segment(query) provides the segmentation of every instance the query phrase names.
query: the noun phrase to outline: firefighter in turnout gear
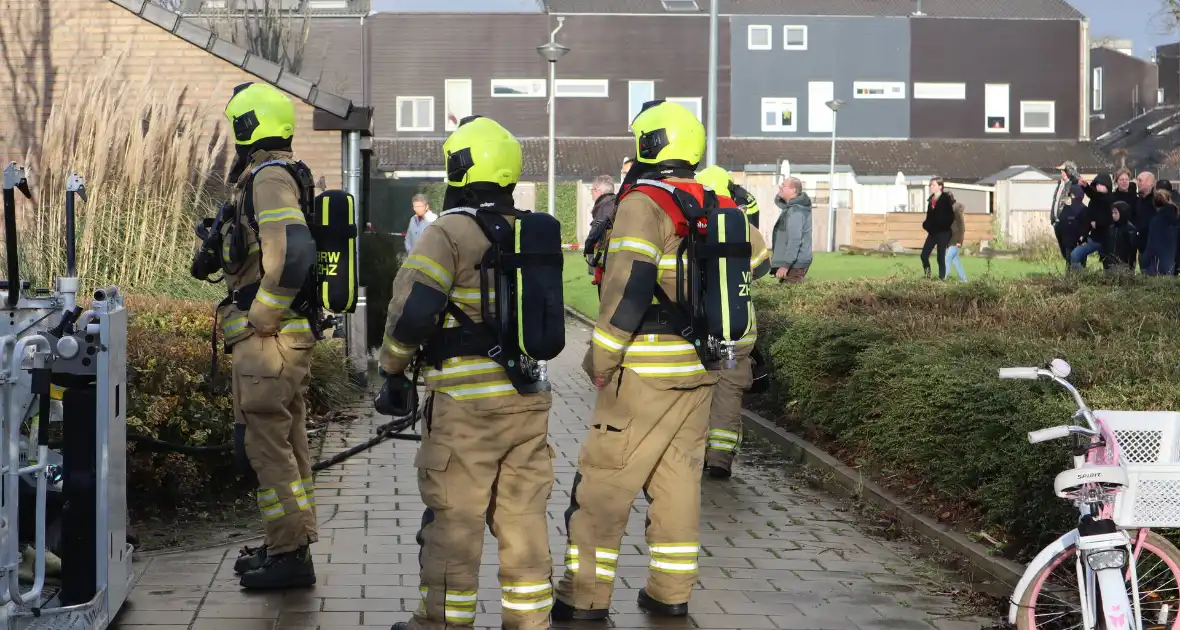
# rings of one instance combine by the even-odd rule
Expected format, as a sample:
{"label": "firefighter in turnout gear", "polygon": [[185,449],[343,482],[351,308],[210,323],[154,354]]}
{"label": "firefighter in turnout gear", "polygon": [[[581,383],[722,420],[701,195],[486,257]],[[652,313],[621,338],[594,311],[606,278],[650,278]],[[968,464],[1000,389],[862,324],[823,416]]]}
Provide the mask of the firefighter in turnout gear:
{"label": "firefighter in turnout gear", "polygon": [[[754,379],[752,362],[750,356],[756,340],[756,327],[752,326],[750,332],[737,343],[737,368],[721,370],[720,379],[713,389],[710,414],[708,439],[705,457],[705,469],[711,477],[725,479],[731,477],[732,463],[741,442],[741,405],[744,392],[750,388]],[[757,216],[757,203],[749,193],[733,182],[731,174],[719,166],[710,166],[696,175],[697,181],[713,190],[722,198],[744,206],[747,218],[753,217],[752,225]],[[769,251],[760,232],[755,229],[750,231],[752,252],[751,267],[754,280],[769,273]]]}
{"label": "firefighter in turnout gear", "polygon": [[[683,312],[692,296],[684,296],[684,287],[700,285],[682,272],[678,255],[704,223],[687,210],[718,199],[693,179],[706,147],[706,131],[693,113],[678,104],[653,100],[632,121],[638,157],[624,185],[608,242],[600,291],[600,311],[583,367],[598,390],[588,435],[582,446],[570,506],[565,515],[568,534],[565,572],[558,585],[552,618],[559,621],[606,618],[609,612],[621,541],[635,496],[641,489],[650,503],[645,536],[651,553],[646,586],[638,594],[639,607],[658,616],[684,616],[698,572],[700,488],[712,388],[719,378],[718,369],[706,366],[700,341]],[[748,230],[748,221],[732,222],[738,211],[729,210],[730,226]],[[741,260],[751,255],[747,236]]]}
{"label": "firefighter in turnout gear", "polygon": [[[426,506],[419,531],[421,603],[409,621],[395,624],[393,630],[437,630],[473,627],[486,521],[498,542],[503,627],[511,630],[548,628],[553,599],[547,524],[547,502],[554,480],[551,450],[547,438],[551,393],[516,374],[517,364],[503,360],[509,340],[484,338],[488,319],[515,307],[496,298],[507,286],[479,269],[499,232],[516,233],[516,245],[536,241],[536,235],[522,237],[522,225],[534,217],[550,222],[556,278],[547,288],[548,308],[523,285],[516,287],[530,311],[518,315],[528,317],[544,309],[562,319],[561,293],[560,224],[547,214],[515,210],[512,193],[523,169],[521,143],[501,125],[486,117],[474,116],[464,119],[443,145],[448,184],[442,214],[424,232],[394,279],[380,363],[387,381],[382,394],[407,390],[406,369],[422,359],[428,392],[421,445],[415,459],[420,493]],[[535,332],[539,325],[520,324]]]}
{"label": "firefighter in turnout gear", "polygon": [[306,428],[305,392],[309,384],[312,351],[315,341],[308,313],[295,312],[291,307],[315,262],[316,247],[302,210],[300,185],[280,163],[294,163],[291,145],[295,126],[295,107],[288,97],[269,84],[248,83],[237,87],[225,110],[234,132],[237,154],[230,176],[235,185],[232,220],[223,225],[222,267],[229,295],[217,308],[226,347],[232,358],[232,386],[236,424],[235,443],[258,481],[257,500],[267,533],[263,547],[245,550],[234,566],[244,588],[263,589],[311,586],[316,580],[309,546],[318,540],[313,480]]}

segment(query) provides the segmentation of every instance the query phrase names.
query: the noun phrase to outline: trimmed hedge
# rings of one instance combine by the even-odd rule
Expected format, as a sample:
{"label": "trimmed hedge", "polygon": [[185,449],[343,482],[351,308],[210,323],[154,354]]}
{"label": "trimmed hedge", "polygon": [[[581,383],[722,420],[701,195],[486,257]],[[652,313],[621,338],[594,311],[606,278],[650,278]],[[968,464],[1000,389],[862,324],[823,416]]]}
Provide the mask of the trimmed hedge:
{"label": "trimmed hedge", "polygon": [[[211,303],[133,297],[126,302],[129,313],[127,419],[128,431],[168,442],[193,446],[232,444],[234,420],[230,390],[231,361],[218,350],[219,365],[215,379],[209,380],[214,307]],[[213,453],[197,456],[162,451],[131,441],[128,446],[128,500],[133,509],[167,509],[205,499],[213,499],[243,488],[232,462],[232,453]],[[310,411],[319,414],[351,404],[360,391],[349,382],[342,340],[324,340],[316,345],[313,357],[311,385],[308,394]]]}
{"label": "trimmed hedge", "polygon": [[1069,395],[1052,383],[998,380],[998,367],[1042,365],[1060,356],[1075,368],[1071,379],[1093,409],[1180,410],[1180,287],[1172,279],[1040,278],[962,283],[868,281],[782,286],[762,284],[756,295],[761,343],[775,359],[776,386],[755,403],[790,428],[831,449],[845,461],[901,492],[927,513],[975,532],[982,528],[1005,545],[1004,554],[1022,559],[1075,524],[1076,511],[1053,495],[1053,476],[1070,465],[1067,441],[1030,445],[1026,432],[1067,423],[1075,408]]}

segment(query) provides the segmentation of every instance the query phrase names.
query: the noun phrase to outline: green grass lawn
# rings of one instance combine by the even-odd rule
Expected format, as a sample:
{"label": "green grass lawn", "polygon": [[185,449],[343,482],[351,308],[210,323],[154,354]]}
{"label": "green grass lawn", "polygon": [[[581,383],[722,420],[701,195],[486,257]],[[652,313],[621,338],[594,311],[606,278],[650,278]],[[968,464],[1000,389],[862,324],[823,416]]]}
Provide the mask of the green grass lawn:
{"label": "green grass lawn", "polygon": [[[920,277],[923,271],[918,256],[904,256],[890,257],[855,255],[836,253],[816,253],[807,277],[807,281],[834,281],[861,278],[907,278]],[[591,317],[596,316],[598,311],[597,287],[591,285],[586,263],[580,252],[567,252],[564,267],[564,297],[566,305]],[[994,260],[990,262],[981,258],[965,257],[962,263],[969,280],[985,276],[1000,277],[1016,277],[1037,273],[1061,273],[1064,265],[1053,266],[1016,260]],[[957,279],[952,270],[951,277]]]}

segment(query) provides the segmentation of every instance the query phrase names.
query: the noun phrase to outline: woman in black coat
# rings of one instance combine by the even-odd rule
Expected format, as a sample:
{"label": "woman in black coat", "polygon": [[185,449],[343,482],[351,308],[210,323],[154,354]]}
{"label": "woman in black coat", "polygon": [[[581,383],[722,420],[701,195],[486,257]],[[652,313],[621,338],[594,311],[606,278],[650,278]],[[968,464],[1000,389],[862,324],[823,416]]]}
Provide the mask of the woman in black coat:
{"label": "woman in black coat", "polygon": [[[1156,211],[1148,231],[1147,245],[1143,255],[1142,271],[1148,276],[1169,275],[1173,273],[1177,251],[1177,236],[1180,231],[1180,213],[1173,201],[1171,191],[1162,186],[1157,186],[1153,198]],[[1159,184],[1167,184],[1166,180]]]}
{"label": "woman in black coat", "polygon": [[954,206],[955,200],[951,194],[944,191],[944,180],[940,177],[935,177],[930,180],[929,186],[931,193],[927,203],[926,215],[922,228],[928,233],[921,252],[921,260],[926,277],[931,278],[930,253],[937,247],[939,280],[945,280],[947,272],[946,261],[946,253],[952,234],[952,228],[955,218]]}

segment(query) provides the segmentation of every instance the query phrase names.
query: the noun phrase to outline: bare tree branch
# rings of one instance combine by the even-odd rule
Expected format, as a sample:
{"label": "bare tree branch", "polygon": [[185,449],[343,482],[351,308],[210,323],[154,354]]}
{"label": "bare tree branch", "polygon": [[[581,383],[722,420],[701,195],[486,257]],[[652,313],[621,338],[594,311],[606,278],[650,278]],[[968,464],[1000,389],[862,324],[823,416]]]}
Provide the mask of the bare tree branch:
{"label": "bare tree branch", "polygon": [[229,8],[221,10],[210,19],[210,28],[217,37],[227,40],[298,75],[304,65],[306,50],[310,35],[311,21],[304,2],[299,9],[284,9],[281,0],[246,0],[247,8],[236,10]]}

